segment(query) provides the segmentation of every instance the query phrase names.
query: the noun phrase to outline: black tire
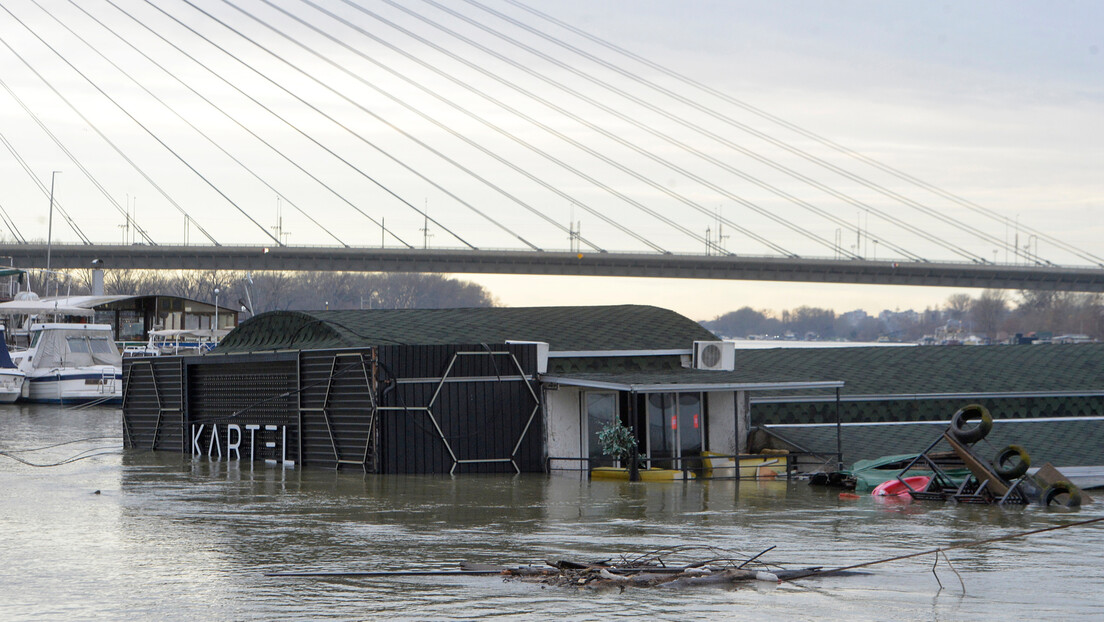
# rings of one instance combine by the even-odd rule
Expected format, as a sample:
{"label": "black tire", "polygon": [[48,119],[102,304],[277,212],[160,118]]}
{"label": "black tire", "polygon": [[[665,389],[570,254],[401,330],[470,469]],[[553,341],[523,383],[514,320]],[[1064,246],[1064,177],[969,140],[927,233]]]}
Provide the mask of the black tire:
{"label": "black tire", "polygon": [[[1049,506],[1053,503],[1057,502],[1067,508],[1079,507],[1081,504],[1081,493],[1079,489],[1068,481],[1059,481],[1049,486],[1042,494],[1041,501],[1044,506]],[[1058,502],[1057,497],[1062,494],[1066,494],[1067,498],[1064,503]]]}
{"label": "black tire", "polygon": [[[992,416],[984,406],[977,404],[970,404],[958,410],[952,417],[950,431],[957,441],[964,444],[970,444],[980,441],[991,431],[993,423]],[[978,420],[976,425],[969,425],[970,420]]]}
{"label": "black tire", "polygon": [[1023,476],[1028,470],[1030,466],[1030,456],[1023,448],[1017,445],[1010,445],[998,453],[993,462],[994,471],[997,475],[1006,480],[1014,480]]}

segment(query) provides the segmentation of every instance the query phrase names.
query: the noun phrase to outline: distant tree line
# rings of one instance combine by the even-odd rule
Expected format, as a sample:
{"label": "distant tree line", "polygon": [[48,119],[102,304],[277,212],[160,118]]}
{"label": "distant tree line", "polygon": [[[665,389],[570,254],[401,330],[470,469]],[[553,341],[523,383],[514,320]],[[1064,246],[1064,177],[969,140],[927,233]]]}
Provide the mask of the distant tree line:
{"label": "distant tree line", "polygon": [[[216,287],[220,306],[235,308],[252,305],[254,313],[276,310],[313,310],[332,309],[486,307],[497,305],[497,300],[484,288],[478,284],[433,274],[398,273],[266,272],[251,273],[219,270],[174,272],[143,270],[112,269],[104,271],[104,293],[108,295],[173,295],[214,303]],[[72,271],[71,287],[74,294],[89,294],[92,280],[92,270]],[[65,291],[67,284],[60,284],[61,291]]]}
{"label": "distant tree line", "polygon": [[859,310],[836,315],[833,310],[804,306],[778,313],[744,307],[701,324],[720,336],[735,338],[754,336],[863,341],[886,339],[897,341],[917,341],[926,336],[941,336],[949,340],[971,335],[1002,342],[1015,334],[1085,335],[1093,339],[1104,340],[1104,297],[1098,294],[1024,290],[1012,297],[1005,290],[985,290],[975,297],[963,293],[950,296],[941,307],[918,311],[885,310],[875,315]]}

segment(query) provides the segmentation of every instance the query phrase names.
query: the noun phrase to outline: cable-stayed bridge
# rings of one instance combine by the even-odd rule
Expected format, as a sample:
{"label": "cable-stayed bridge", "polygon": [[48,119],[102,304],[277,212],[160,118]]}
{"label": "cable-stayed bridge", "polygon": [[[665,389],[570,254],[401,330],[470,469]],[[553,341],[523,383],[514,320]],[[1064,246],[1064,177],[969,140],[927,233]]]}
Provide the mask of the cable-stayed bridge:
{"label": "cable-stayed bridge", "polygon": [[1065,236],[1024,222],[874,159],[517,0],[295,0],[76,1],[14,0],[0,7],[0,98],[4,99],[0,160],[6,182],[0,201],[1,252],[21,267],[87,268],[95,258],[107,267],[163,269],[344,270],[681,277],[1104,291],[1104,258],[1065,241]]}

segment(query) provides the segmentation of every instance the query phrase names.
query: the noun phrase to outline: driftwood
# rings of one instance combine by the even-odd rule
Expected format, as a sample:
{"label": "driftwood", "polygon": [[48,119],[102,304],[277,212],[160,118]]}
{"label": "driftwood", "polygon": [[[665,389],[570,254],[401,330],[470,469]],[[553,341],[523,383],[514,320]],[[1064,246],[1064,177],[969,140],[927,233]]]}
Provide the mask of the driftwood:
{"label": "driftwood", "polygon": [[[726,587],[757,581],[779,583],[782,576],[790,577],[796,574],[815,574],[820,567],[787,571],[756,561],[773,546],[751,557],[713,547],[684,546],[661,550],[635,556],[622,556],[619,560],[609,559],[593,562],[583,562],[572,560],[547,560],[548,567],[530,566],[515,568],[502,568],[502,575],[508,580],[535,582],[550,586],[591,589],[641,587],[676,589],[708,587]],[[672,559],[703,550],[710,555],[704,559],[681,563],[672,563]],[[465,565],[464,568],[483,568],[475,565]],[[744,568],[754,563],[755,568]]]}
{"label": "driftwood", "polygon": [[[383,570],[356,572],[269,572],[265,576],[298,577],[390,577],[413,576],[500,576],[509,581],[522,581],[557,587],[598,589],[607,588],[625,589],[631,587],[677,589],[711,587],[728,587],[757,581],[774,583],[806,576],[824,576],[821,567],[809,567],[796,570],[784,570],[757,560],[772,547],[752,556],[710,547],[685,546],[665,549],[635,556],[622,556],[616,560],[612,558],[591,562],[568,560],[552,560],[543,565],[508,566],[462,562],[459,570]],[[709,556],[692,562],[672,563],[673,558],[705,550]],[[835,570],[832,574],[852,574]]]}

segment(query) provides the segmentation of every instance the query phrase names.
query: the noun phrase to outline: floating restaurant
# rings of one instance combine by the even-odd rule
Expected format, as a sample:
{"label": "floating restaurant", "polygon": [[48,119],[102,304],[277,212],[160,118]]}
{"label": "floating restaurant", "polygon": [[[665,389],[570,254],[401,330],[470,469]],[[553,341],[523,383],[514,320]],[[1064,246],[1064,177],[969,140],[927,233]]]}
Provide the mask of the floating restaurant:
{"label": "floating restaurant", "polygon": [[690,319],[655,306],[627,306],[271,312],[243,321],[211,355],[186,357],[158,357],[125,361],[124,434],[128,447],[184,452],[219,459],[246,459],[331,468],[357,468],[376,473],[468,473],[584,470],[601,456],[597,431],[615,419],[634,430],[647,467],[675,467],[707,450],[728,455],[747,452],[750,394],[760,391],[809,390],[836,391],[842,382],[789,376],[777,371],[734,373],[735,350]]}
{"label": "floating restaurant", "polygon": [[597,432],[615,420],[632,429],[645,468],[699,469],[704,454],[740,455],[781,448],[834,468],[836,462],[918,450],[966,402],[986,404],[997,420],[994,435],[1008,434],[1057,466],[1104,465],[1104,344],[914,348],[851,348],[739,350],[680,314],[650,306],[625,306],[272,312],[243,321],[211,355],[133,359],[124,362],[124,438],[128,447],[181,452],[213,459],[262,460],[277,464],[359,469],[374,473],[501,473],[585,470],[610,461],[598,443]]}

